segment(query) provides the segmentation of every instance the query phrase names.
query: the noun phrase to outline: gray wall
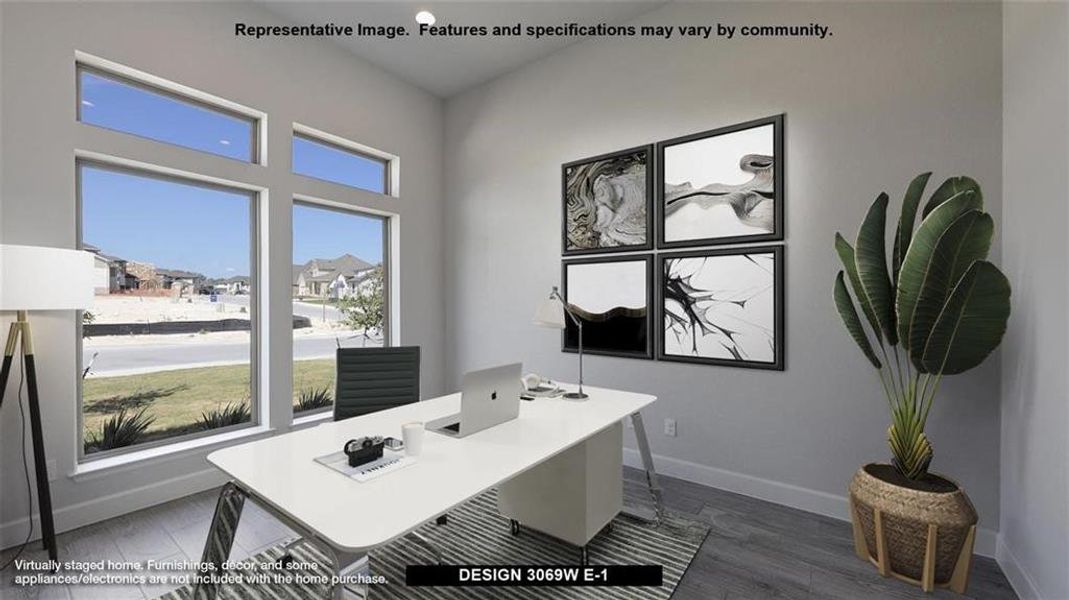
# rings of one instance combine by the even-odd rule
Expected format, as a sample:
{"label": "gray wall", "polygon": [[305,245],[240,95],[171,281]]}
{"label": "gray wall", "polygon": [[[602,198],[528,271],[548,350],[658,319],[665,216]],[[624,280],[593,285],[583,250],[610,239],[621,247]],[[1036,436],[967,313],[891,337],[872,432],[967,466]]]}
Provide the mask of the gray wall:
{"label": "gray wall", "polygon": [[[442,391],[443,246],[442,219],[442,102],[362,61],[334,45],[306,40],[248,40],[232,36],[234,22],[274,23],[277,19],[256,6],[231,4],[5,3],[0,4],[3,17],[2,82],[3,219],[0,229],[5,242],[71,247],[75,244],[75,149],[88,149],[270,188],[270,197],[261,210],[268,228],[270,271],[266,273],[266,300],[272,310],[265,342],[271,395],[269,424],[279,431],[288,428],[291,381],[290,359],[291,199],[294,192],[400,214],[401,341],[424,346],[423,389],[428,395]],[[248,165],[81,124],[75,122],[75,50],[84,51],[268,112],[269,166]],[[37,345],[48,455],[57,461],[59,478],[52,484],[60,529],[116,515],[220,482],[222,478],[205,463],[203,450],[156,460],[151,464],[75,478],[67,476],[75,467],[77,418],[74,314],[39,314],[32,317]],[[401,198],[389,198],[290,175],[290,127],[295,121],[401,156]],[[22,540],[27,512],[18,444],[19,421],[14,401],[5,403],[0,425],[0,547]]]}
{"label": "gray wall", "polygon": [[1010,2],[1004,7],[1003,120],[1003,187],[1006,206],[1003,229],[1005,270],[1013,286],[1013,315],[1003,354],[1001,467],[1002,479],[999,561],[1022,598],[1069,599],[1069,571],[1065,568],[1069,549],[1069,415],[1067,375],[1069,360],[1069,319],[1065,316],[1069,297],[1069,245],[1065,233],[1068,222],[1069,161],[1069,5]]}
{"label": "gray wall", "polygon": [[[888,459],[885,437],[889,416],[876,377],[840,325],[829,295],[838,264],[831,243],[836,229],[854,234],[870,202],[882,189],[899,199],[912,175],[933,169],[938,177],[968,173],[983,183],[989,211],[1001,217],[1001,25],[999,4],[753,4],[674,4],[643,16],[639,23],[827,23],[835,33],[829,40],[638,41],[608,40],[576,44],[449,101],[446,108],[447,260],[447,373],[454,377],[473,367],[515,358],[530,369],[560,379],[575,379],[576,356],[559,352],[559,333],[530,326],[533,309],[560,277],[560,163],[785,111],[786,115],[787,372],[782,373],[588,356],[587,383],[655,393],[661,399],[647,412],[652,448],[668,472],[837,516],[846,516],[845,486],[861,463]],[[933,468],[961,480],[981,514],[981,551],[991,553],[999,518],[999,364],[996,356],[975,372],[946,380],[929,424],[936,455]],[[678,419],[678,438],[661,434],[665,417]]]}

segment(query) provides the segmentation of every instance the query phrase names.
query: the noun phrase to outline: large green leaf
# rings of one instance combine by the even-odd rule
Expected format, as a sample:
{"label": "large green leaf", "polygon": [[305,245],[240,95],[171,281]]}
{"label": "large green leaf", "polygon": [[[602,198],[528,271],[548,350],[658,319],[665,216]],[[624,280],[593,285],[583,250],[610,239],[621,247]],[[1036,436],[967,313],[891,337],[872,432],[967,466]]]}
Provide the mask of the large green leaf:
{"label": "large green leaf", "polygon": [[854,249],[840,234],[836,232],[835,241],[835,247],[855,295],[858,297],[858,302],[877,339],[878,343],[882,343],[883,339],[879,324],[865,295],[858,275]]}
{"label": "large green leaf", "polygon": [[1004,334],[1010,311],[1010,286],[1005,276],[992,263],[985,261],[976,261],[969,268],[951,294],[933,329],[923,354],[923,363],[930,373],[957,374],[977,366],[998,346]]}
{"label": "large green leaf", "polygon": [[920,290],[910,326],[906,347],[918,350],[918,355],[926,346],[933,327],[940,315],[949,296],[967,269],[976,261],[985,259],[990,249],[994,226],[991,216],[976,210],[970,210],[959,216],[942,234],[936,244]]}
{"label": "large green leaf", "polygon": [[926,172],[915,177],[909,185],[904,197],[899,221],[895,235],[892,258],[892,283],[896,283],[903,259],[911,241],[918,208],[923,192],[932,173]]}
{"label": "large green leaf", "polygon": [[888,273],[886,253],[886,212],[888,197],[886,193],[881,193],[870,207],[859,231],[855,244],[855,260],[863,294],[867,299],[885,337],[890,345],[898,344],[898,336],[895,324],[894,301],[891,282]]}
{"label": "large green leaf", "polygon": [[964,191],[943,203],[922,221],[915,234],[905,255],[897,283],[896,298],[896,305],[898,332],[915,366],[924,373],[922,359],[923,347],[913,347],[909,345],[914,314],[921,291],[928,276],[936,246],[945,231],[964,213],[980,209],[981,202],[972,191]]}
{"label": "large green leaf", "polygon": [[978,183],[974,180],[966,176],[959,176],[946,179],[936,190],[929,199],[924,208],[922,215],[922,219],[927,217],[934,209],[960,193],[966,191],[972,191],[980,204],[977,208],[982,210],[982,192]]}
{"label": "large green leaf", "polygon": [[857,314],[850,296],[845,284],[843,271],[839,271],[834,286],[834,298],[837,309],[846,328],[866,357],[877,369],[881,368],[881,364],[873,349]]}

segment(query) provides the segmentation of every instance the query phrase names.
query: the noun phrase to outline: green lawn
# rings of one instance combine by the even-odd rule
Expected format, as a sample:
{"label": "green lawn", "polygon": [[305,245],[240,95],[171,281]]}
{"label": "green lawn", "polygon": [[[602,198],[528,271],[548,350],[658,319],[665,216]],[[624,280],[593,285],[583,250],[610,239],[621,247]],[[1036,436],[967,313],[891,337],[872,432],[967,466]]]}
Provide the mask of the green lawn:
{"label": "green lawn", "polygon": [[[146,440],[183,433],[199,421],[202,413],[224,407],[229,403],[249,403],[250,371],[248,365],[225,366],[184,369],[125,376],[89,378],[83,382],[83,402],[85,435],[87,439],[100,428],[104,421],[124,408],[130,413],[143,409],[155,419],[146,432]],[[333,395],[334,359],[300,360],[294,363],[294,391],[327,388]]]}

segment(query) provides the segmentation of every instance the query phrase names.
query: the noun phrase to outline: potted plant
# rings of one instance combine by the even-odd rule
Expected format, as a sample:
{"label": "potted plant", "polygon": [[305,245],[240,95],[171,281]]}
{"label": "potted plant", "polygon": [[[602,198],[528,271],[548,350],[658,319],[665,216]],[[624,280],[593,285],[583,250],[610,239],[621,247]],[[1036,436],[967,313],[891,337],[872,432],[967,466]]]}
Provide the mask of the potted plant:
{"label": "potted plant", "polygon": [[978,515],[962,488],[952,479],[928,472],[934,450],[923,430],[943,376],[962,373],[978,365],[1000,344],[1010,311],[1010,284],[998,268],[986,260],[994,231],[993,217],[983,211],[982,189],[969,177],[952,177],[939,186],[924,205],[919,226],[913,228],[930,172],[915,177],[905,193],[899,221],[888,253],[886,238],[887,193],[881,193],[871,205],[852,246],[837,232],[834,245],[843,266],[834,283],[834,302],[848,332],[876,372],[892,413],[887,435],[892,457],[891,464],[868,464],[857,471],[849,488],[855,547],[859,556],[876,564],[882,576],[892,575],[922,586],[927,591],[940,584],[964,594]]}

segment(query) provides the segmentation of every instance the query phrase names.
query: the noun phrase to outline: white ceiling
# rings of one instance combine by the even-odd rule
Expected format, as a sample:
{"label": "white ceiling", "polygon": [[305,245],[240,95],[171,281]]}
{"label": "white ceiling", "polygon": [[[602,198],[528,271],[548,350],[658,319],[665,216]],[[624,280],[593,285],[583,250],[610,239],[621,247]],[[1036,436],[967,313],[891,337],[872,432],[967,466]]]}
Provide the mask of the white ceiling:
{"label": "white ceiling", "polygon": [[406,25],[410,33],[410,37],[393,39],[351,36],[331,39],[356,55],[440,97],[449,97],[551,53],[579,40],[573,37],[567,38],[446,38],[418,37],[418,27],[413,17],[419,10],[431,10],[437,18],[437,25],[512,25],[518,22],[527,25],[557,25],[572,22],[589,25],[605,22],[611,24],[623,23],[668,1],[592,0],[567,2],[502,0],[477,2],[448,0],[428,0],[424,2],[398,0],[386,2],[265,2],[266,9],[297,24],[378,25]]}

